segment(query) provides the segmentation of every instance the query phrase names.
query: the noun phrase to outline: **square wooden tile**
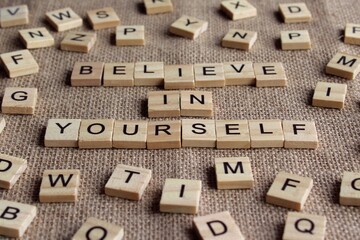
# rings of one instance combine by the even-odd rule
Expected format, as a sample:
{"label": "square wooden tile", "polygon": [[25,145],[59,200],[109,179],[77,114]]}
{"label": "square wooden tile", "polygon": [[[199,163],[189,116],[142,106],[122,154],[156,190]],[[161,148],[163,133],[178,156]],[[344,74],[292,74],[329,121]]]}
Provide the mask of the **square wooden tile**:
{"label": "square wooden tile", "polygon": [[7,114],[29,114],[31,115],[35,113],[35,109],[37,100],[37,97],[38,93],[37,88],[24,88],[10,87],[6,87],[2,103],[2,113]]}
{"label": "square wooden tile", "polygon": [[297,2],[299,3],[285,3],[279,4],[279,10],[283,18],[285,23],[293,23],[308,22],[312,20],[312,16],[305,3],[301,2]]}
{"label": "square wooden tile", "polygon": [[103,86],[134,86],[134,63],[105,63],[103,78]]}
{"label": "square wooden tile", "polygon": [[29,13],[28,6],[26,5],[19,5],[15,6],[0,8],[0,24],[2,28],[13,27],[13,26],[24,25],[29,23]]}
{"label": "square wooden tile", "polygon": [[141,46],[145,45],[145,29],[144,25],[121,25],[123,26],[118,26],[116,29],[116,46]]}
{"label": "square wooden tile", "polygon": [[112,148],[113,129],[114,121],[113,119],[87,119],[85,120],[81,120],[80,130],[79,135],[79,148]]}
{"label": "square wooden tile", "polygon": [[0,188],[7,189],[11,189],[20,177],[25,171],[27,167],[27,160],[20,158],[4,154],[0,154]]}
{"label": "square wooden tile", "polygon": [[343,175],[341,184],[340,193],[340,203],[341,205],[360,206],[360,173],[356,172],[351,172],[345,171]]}
{"label": "square wooden tile", "polygon": [[285,140],[284,145],[285,148],[306,148],[315,149],[319,146],[319,142],[315,125],[315,122],[311,121],[305,121],[287,120],[283,120],[283,124],[284,140]]}
{"label": "square wooden tile", "polygon": [[37,210],[36,206],[29,205],[11,201],[4,200],[0,200],[0,214],[1,218],[0,223],[0,235],[13,238],[18,238],[22,237],[27,229],[35,218],[37,214]]}
{"label": "square wooden tile", "polygon": [[71,8],[67,7],[67,8],[60,9],[49,12],[46,13],[46,18],[52,27],[56,29],[56,31],[60,32],[72,29],[79,27],[83,25],[83,21]]}
{"label": "square wooden tile", "polygon": [[26,48],[29,49],[41,48],[53,46],[55,42],[53,37],[46,28],[42,27],[38,28],[36,28],[19,30],[20,39]]}
{"label": "square wooden tile", "polygon": [[253,188],[255,184],[250,162],[249,157],[229,157],[225,158],[215,158],[215,167],[217,183],[217,189],[240,189]]}
{"label": "square wooden tile", "polygon": [[194,39],[198,38],[199,36],[207,30],[208,26],[208,22],[206,21],[201,20],[194,17],[183,15],[170,26],[169,31],[171,33],[185,38]]}
{"label": "square wooden tile", "polygon": [[180,92],[178,91],[149,91],[148,94],[148,117],[152,118],[153,117],[179,117],[180,115]]}
{"label": "square wooden tile", "polygon": [[282,63],[254,63],[254,70],[256,78],[256,87],[283,87],[287,86],[287,78]]}
{"label": "square wooden tile", "polygon": [[78,147],[78,140],[80,127],[81,119],[49,119],[46,130],[45,135],[44,143],[45,147]]}
{"label": "square wooden tile", "polygon": [[308,240],[306,239],[321,240],[325,239],[326,221],[326,217],[322,216],[304,213],[292,212],[288,212],[284,231],[282,239],[287,240],[296,240],[301,239]]}
{"label": "square wooden tile", "polygon": [[253,64],[252,62],[228,62],[223,64],[224,71],[225,77],[225,84],[226,86],[233,85],[254,85],[256,84],[256,80],[254,71]]}
{"label": "square wooden tile", "polygon": [[116,168],[112,174],[105,187],[105,194],[111,196],[118,197],[126,199],[135,200],[139,201],[141,198],[145,190],[151,179],[152,175],[151,170],[143,168],[118,164]]}
{"label": "square wooden tile", "polygon": [[167,89],[191,89],[195,88],[195,83],[193,65],[188,64],[190,65],[165,65],[164,72],[164,88]]}
{"label": "square wooden tile", "polygon": [[134,74],[135,86],[163,86],[164,82],[164,63],[162,62],[138,62],[136,63],[135,64],[135,70]]}
{"label": "square wooden tile", "polygon": [[225,86],[225,79],[223,65],[222,63],[206,63],[202,64],[195,64],[194,66],[195,82],[196,87],[221,87]]}
{"label": "square wooden tile", "polygon": [[97,10],[92,10],[87,12],[87,16],[91,25],[94,30],[116,27],[120,24],[120,20],[118,16],[112,7],[104,7],[106,8],[95,9]]}
{"label": "square wooden tile", "polygon": [[180,93],[181,109],[181,116],[191,116],[196,117],[194,116],[205,117],[212,117],[213,115],[213,110],[214,106],[213,105],[212,92],[210,91],[181,91]]}
{"label": "square wooden tile", "polygon": [[245,240],[245,239],[235,221],[232,217],[228,211],[218,212],[220,213],[211,214],[203,216],[198,216],[193,219],[193,225],[200,239],[205,240],[221,239],[234,240]]}
{"label": "square wooden tile", "polygon": [[123,227],[118,226],[96,218],[92,217],[91,217],[86,220],[86,221],[76,233],[72,238],[72,240],[85,240],[94,239],[119,240],[123,239],[124,234],[124,230]]}
{"label": "square wooden tile", "polygon": [[202,183],[200,180],[195,180],[177,179],[167,178],[164,185],[160,202],[160,212],[180,213],[195,214],[198,212],[201,193]]}
{"label": "square wooden tile", "polygon": [[147,134],[147,127],[148,121],[121,120],[117,120],[114,125],[113,142],[113,148],[146,148]]}
{"label": "square wooden tile", "polygon": [[344,107],[347,90],[347,85],[345,84],[332,83],[324,82],[318,82],[315,89],[312,101],[312,105],[314,106],[321,107],[334,108],[341,109]]}
{"label": "square wooden tile", "polygon": [[344,41],[345,43],[350,44],[360,45],[360,24],[347,23],[345,28],[345,32]]}
{"label": "square wooden tile", "polygon": [[230,29],[228,33],[226,34],[222,40],[222,45],[223,47],[239,49],[246,50],[250,50],[255,43],[257,39],[257,32],[250,31],[246,30],[236,29]]}
{"label": "square wooden tile", "polygon": [[182,119],[182,147],[216,147],[216,139],[215,120],[193,119]]}
{"label": "square wooden tile", "polygon": [[308,30],[293,30],[291,31],[281,31],[281,42],[282,50],[306,50],[311,49],[311,43],[310,36]]}
{"label": "square wooden tile", "polygon": [[279,147],[283,147],[284,145],[284,135],[282,125],[282,121],[280,120],[249,120],[249,127],[251,143],[251,148],[256,148]]}
{"label": "square wooden tile", "polygon": [[247,120],[216,120],[216,132],[217,142],[216,146],[218,149],[235,148],[250,148],[250,136],[248,122]]}
{"label": "square wooden tile", "polygon": [[55,202],[76,202],[78,199],[78,195],[80,183],[80,171],[71,169],[59,169],[55,170],[45,170],[43,173],[42,184],[41,182],[39,197],[40,202],[48,202],[46,203]]}
{"label": "square wooden tile", "polygon": [[313,181],[311,178],[299,176],[299,175],[283,172],[279,172],[266,195],[266,202],[272,204],[284,207],[293,209],[298,211],[302,210],[307,199],[313,186]]}
{"label": "square wooden tile", "polygon": [[74,65],[73,70],[71,76],[71,86],[101,86],[102,84],[102,80],[104,67],[104,63],[100,62],[76,62]]}
{"label": "square wooden tile", "polygon": [[39,66],[38,64],[32,55],[29,50],[20,50],[12,52],[4,53],[0,55],[1,62],[8,76],[8,77],[13,78],[32,74],[40,72],[39,71]]}
{"label": "square wooden tile", "polygon": [[357,56],[339,52],[330,60],[326,67],[326,73],[341,77],[348,79],[355,79],[358,74],[360,71],[360,56]]}
{"label": "square wooden tile", "polygon": [[147,148],[149,149],[158,149],[177,148],[181,148],[181,120],[176,120],[172,121],[148,121]]}
{"label": "square wooden tile", "polygon": [[95,44],[96,40],[96,33],[92,32],[69,32],[62,41],[60,45],[61,50],[68,51],[80,52],[84,53],[88,53]]}
{"label": "square wooden tile", "polygon": [[144,0],[145,10],[146,8],[146,14],[149,15],[156,14],[173,12],[173,5],[171,0]]}
{"label": "square wooden tile", "polygon": [[221,9],[230,19],[234,20],[238,20],[247,18],[256,17],[257,15],[257,9],[246,0],[227,0],[221,2]]}

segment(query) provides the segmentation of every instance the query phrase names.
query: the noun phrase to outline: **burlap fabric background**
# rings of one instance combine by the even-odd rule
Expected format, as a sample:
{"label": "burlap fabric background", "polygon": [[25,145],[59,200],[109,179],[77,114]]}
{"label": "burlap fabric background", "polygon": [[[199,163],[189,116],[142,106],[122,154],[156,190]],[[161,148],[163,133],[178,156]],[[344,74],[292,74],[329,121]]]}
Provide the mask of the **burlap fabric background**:
{"label": "burlap fabric background", "polygon": [[[2,68],[0,75],[1,93],[9,86],[38,87],[39,93],[36,114],[32,116],[16,116],[6,115],[7,126],[0,138],[0,152],[26,158],[30,166],[12,190],[0,190],[0,198],[32,204],[38,206],[38,215],[25,234],[24,239],[70,239],[86,219],[92,216],[123,226],[126,239],[194,239],[195,235],[192,226],[193,215],[159,213],[159,206],[162,187],[166,178],[201,179],[203,183],[199,215],[229,210],[247,239],[281,239],[288,209],[265,204],[265,196],[276,174],[282,170],[314,178],[314,185],[303,212],[327,216],[327,239],[359,239],[360,208],[345,207],[338,204],[340,182],[343,171],[360,171],[359,154],[360,149],[359,120],[359,80],[348,81],[324,74],[324,66],[337,51],[359,54],[359,46],[344,45],[341,37],[343,28],[347,22],[359,23],[360,6],[357,0],[311,0],[305,1],[313,15],[312,23],[296,24],[283,24],[278,14],[278,1],[251,0],[258,10],[258,17],[246,20],[231,21],[219,11],[220,0],[173,0],[176,9],[173,13],[150,16],[145,15],[140,0],[86,0],[80,1],[62,0],[0,1],[0,7],[28,3],[32,20],[29,25],[0,30],[0,53],[23,49],[17,30],[24,28],[46,26],[56,38],[56,47],[30,50],[41,67],[38,74],[8,80]],[[175,150],[122,150],[116,149],[90,150],[47,148],[43,147],[43,137],[48,118],[91,118],[146,119],[146,95],[148,91],[158,89],[149,87],[70,87],[68,80],[75,61],[131,62],[140,61],[163,61],[168,64],[187,64],[191,63],[236,61],[249,60],[255,62],[267,62],[278,61],[283,63],[289,80],[289,86],[285,88],[259,88],[242,86],[205,89],[213,91],[215,106],[215,119],[284,119],[315,120],[320,141],[320,148],[315,150],[274,149],[222,150],[199,148],[186,148]],[[121,18],[122,24],[144,24],[146,29],[146,47],[115,47],[114,42],[115,29],[99,30],[96,44],[89,54],[67,52],[59,50],[59,43],[66,33],[56,33],[45,20],[45,12],[69,6],[82,17],[87,16],[85,11],[108,6],[113,7]],[[81,188],[77,204],[39,204],[38,197],[42,174],[45,169],[73,169],[81,169]],[[141,201],[135,202],[106,196],[103,189],[114,168],[120,163],[153,169],[153,177]],[[216,190],[214,157],[245,156],[250,157],[256,182],[255,188],[251,190]],[[341,111],[310,106],[314,87],[319,80],[349,84],[345,108]],[[209,21],[209,30],[195,41],[169,35],[167,31],[170,24],[183,14],[197,17]],[[230,27],[258,31],[258,40],[250,52],[222,48],[219,43]],[[314,48],[309,51],[280,51],[279,44],[280,30],[309,29]],[[82,30],[91,31],[86,20]]]}

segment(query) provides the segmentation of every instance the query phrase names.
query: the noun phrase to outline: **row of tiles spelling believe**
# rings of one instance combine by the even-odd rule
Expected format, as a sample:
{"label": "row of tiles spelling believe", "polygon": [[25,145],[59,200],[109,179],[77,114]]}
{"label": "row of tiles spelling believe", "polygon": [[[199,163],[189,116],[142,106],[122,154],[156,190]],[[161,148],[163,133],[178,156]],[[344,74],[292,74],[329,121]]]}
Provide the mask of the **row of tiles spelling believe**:
{"label": "row of tiles spelling believe", "polygon": [[157,121],[134,120],[94,119],[49,119],[46,130],[44,142],[46,147],[68,147],[91,148],[119,148],[162,149],[187,147],[230,148],[261,148],[274,147],[297,148],[307,148],[314,149],[318,147],[319,142],[314,121],[274,120],[226,120],[192,119]]}

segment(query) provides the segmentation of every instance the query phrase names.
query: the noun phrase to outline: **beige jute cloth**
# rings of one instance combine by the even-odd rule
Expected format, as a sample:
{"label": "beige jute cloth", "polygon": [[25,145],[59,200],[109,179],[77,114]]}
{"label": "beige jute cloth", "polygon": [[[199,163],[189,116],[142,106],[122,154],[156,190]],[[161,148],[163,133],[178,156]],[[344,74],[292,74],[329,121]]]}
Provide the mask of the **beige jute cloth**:
{"label": "beige jute cloth", "polygon": [[[247,239],[281,239],[288,209],[265,203],[265,196],[276,174],[282,170],[313,178],[314,186],[302,212],[323,215],[327,218],[326,239],[359,239],[359,228],[360,208],[339,206],[339,191],[341,178],[344,171],[360,171],[360,104],[360,89],[359,78],[351,81],[324,74],[324,68],[335,53],[341,51],[353,54],[360,54],[359,46],[343,44],[342,36],[345,23],[359,23],[360,6],[357,0],[304,0],[313,15],[313,22],[297,24],[284,24],[278,11],[279,0],[251,0],[258,11],[258,16],[247,20],[231,21],[220,11],[220,0],[172,0],[176,9],[173,13],[147,16],[144,12],[141,0],[31,0],[1,0],[0,7],[27,3],[30,11],[30,25],[0,29],[0,53],[23,49],[18,34],[19,29],[46,26],[56,39],[55,47],[30,50],[40,66],[39,74],[9,79],[1,68],[0,93],[4,92],[5,87],[38,87],[39,95],[35,114],[31,116],[19,115],[5,115],[7,125],[0,138],[0,152],[28,159],[28,169],[11,190],[0,190],[0,198],[34,205],[38,207],[38,215],[22,239],[70,239],[88,217],[96,217],[125,227],[125,239],[195,239],[195,233],[192,227],[193,215],[159,213],[159,206],[162,187],[166,178],[200,179],[203,183],[199,216],[229,210]],[[275,119],[312,120],[316,122],[320,144],[318,150],[275,149],[221,150],[201,148],[185,148],[174,150],[124,150],[116,149],[84,150],[65,148],[45,148],[43,142],[46,123],[49,118],[83,118],[147,119],[146,98],[147,91],[161,89],[153,87],[70,87],[69,76],[75,61],[129,62],[144,61],[162,61],[168,64],[212,63],[244,60],[255,62],[283,62],[289,82],[287,88],[257,88],[253,86],[239,86],[205,89],[213,92],[215,108],[215,119]],[[124,25],[146,25],[146,47],[118,47],[114,45],[115,29],[99,30],[96,44],[89,54],[60,51],[58,45],[67,32],[57,33],[45,20],[45,12],[70,6],[80,17],[86,18],[86,11],[108,6],[113,7]],[[115,166],[120,163],[152,169],[153,177],[140,202],[109,197],[104,194],[104,187]],[[79,169],[81,173],[81,186],[78,202],[74,204],[64,203],[41,204],[38,197],[42,174],[45,169]],[[256,183],[255,188],[250,190],[217,190],[214,168],[214,157],[228,157],[233,156],[250,156]],[[311,106],[312,91],[318,81],[345,83],[349,86],[344,110],[317,108]],[[168,34],[169,25],[183,14],[194,16],[209,22],[209,29],[195,41]],[[258,40],[250,52],[221,48],[221,40],[230,28],[248,29],[258,32]],[[309,29],[313,47],[310,51],[283,51],[279,49],[280,30],[298,30]],[[91,31],[90,26],[86,20],[81,30]]]}

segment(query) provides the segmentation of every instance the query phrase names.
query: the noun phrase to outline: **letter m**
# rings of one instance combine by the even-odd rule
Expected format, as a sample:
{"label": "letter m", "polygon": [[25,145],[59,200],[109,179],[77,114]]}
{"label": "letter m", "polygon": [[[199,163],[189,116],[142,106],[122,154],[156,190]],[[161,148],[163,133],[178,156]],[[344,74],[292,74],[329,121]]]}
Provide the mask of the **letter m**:
{"label": "letter m", "polygon": [[69,183],[73,176],[73,174],[70,174],[68,178],[66,180],[63,174],[58,174],[60,175],[56,176],[55,180],[53,179],[53,175],[49,174],[51,175],[47,175],[49,176],[50,185],[51,187],[55,187],[56,186],[58,181],[60,180],[62,184],[62,187],[66,187]]}
{"label": "letter m", "polygon": [[341,64],[347,66],[345,65],[349,65],[349,67],[351,67],[356,63],[357,59],[355,59],[355,58],[348,61],[347,62],[346,56],[341,56],[341,57],[337,62],[337,64]]}
{"label": "letter m", "polygon": [[223,163],[225,174],[228,174],[229,172],[229,170],[234,174],[239,170],[240,173],[244,173],[242,162],[237,162],[235,168],[231,168],[233,167],[227,162],[225,162]]}

